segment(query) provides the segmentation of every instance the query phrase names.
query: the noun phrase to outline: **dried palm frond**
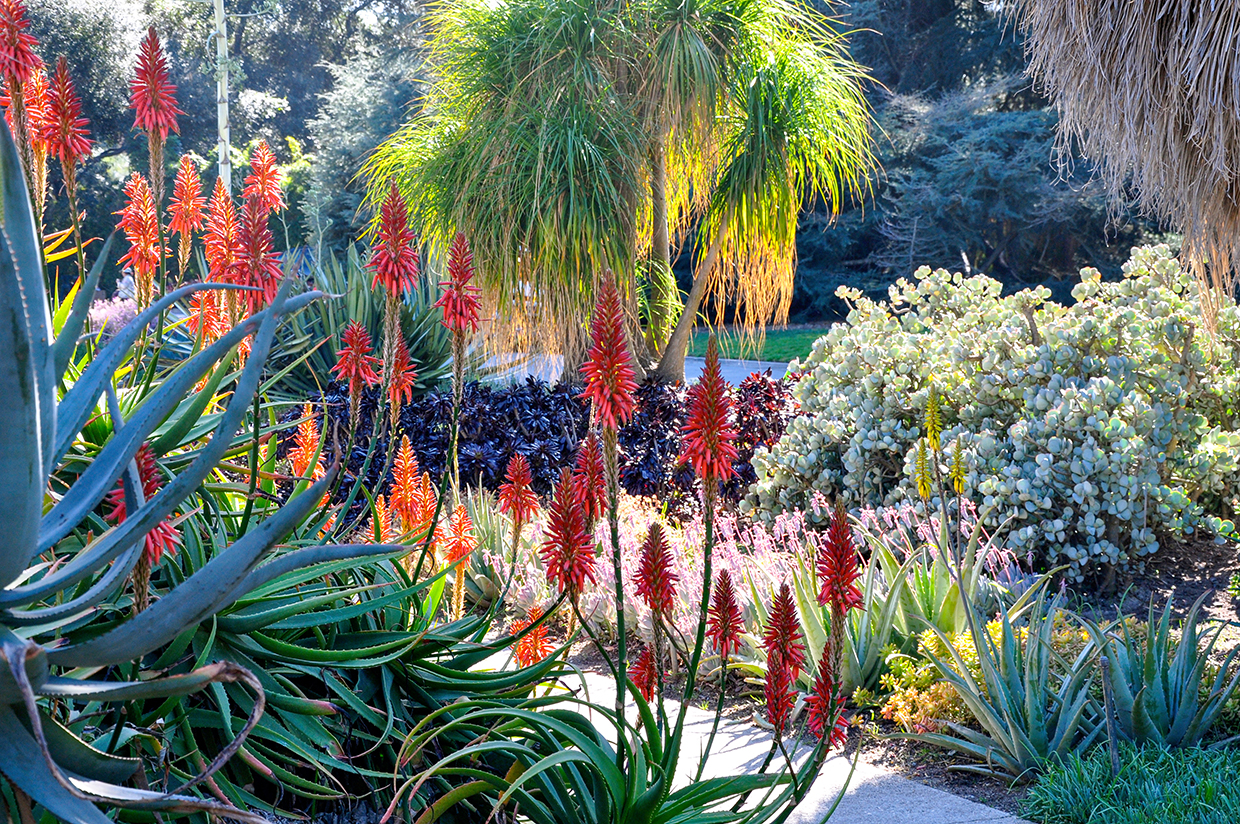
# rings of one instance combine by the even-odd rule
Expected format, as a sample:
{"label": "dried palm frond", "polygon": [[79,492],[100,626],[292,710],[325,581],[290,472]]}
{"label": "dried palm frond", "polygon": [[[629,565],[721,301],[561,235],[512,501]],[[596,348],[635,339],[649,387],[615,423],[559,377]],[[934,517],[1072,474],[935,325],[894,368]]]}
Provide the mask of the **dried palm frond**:
{"label": "dried palm frond", "polygon": [[1222,301],[1234,299],[1240,253],[1240,81],[1240,3],[1201,0],[1012,0],[1008,8],[1025,36],[1031,71],[1055,103],[1061,118],[1061,139],[1079,144],[1085,155],[1100,162],[1100,174],[1115,196],[1135,193],[1138,205],[1167,220],[1183,234],[1183,254],[1200,277],[1203,311],[1210,326]]}

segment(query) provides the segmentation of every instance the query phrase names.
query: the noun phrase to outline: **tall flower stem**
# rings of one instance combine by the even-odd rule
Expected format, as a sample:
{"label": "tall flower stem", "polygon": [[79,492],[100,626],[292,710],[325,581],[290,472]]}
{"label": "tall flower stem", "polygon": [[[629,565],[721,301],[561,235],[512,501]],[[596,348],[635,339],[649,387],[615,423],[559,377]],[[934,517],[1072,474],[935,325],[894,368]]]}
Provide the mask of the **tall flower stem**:
{"label": "tall flower stem", "polygon": [[711,750],[720,723],[725,700],[728,660],[724,656],[721,660],[720,673],[719,694],[716,704],[716,708],[711,731],[699,762],[698,770],[694,779],[694,783],[701,781],[707,759]]}
{"label": "tall flower stem", "polygon": [[465,335],[463,330],[454,330],[452,342],[453,377],[452,384],[453,398],[451,451],[452,459],[452,478],[454,498],[454,503],[460,501],[460,484],[458,443],[460,414],[463,396],[465,345]]}
{"label": "tall flower stem", "polygon": [[[627,678],[627,634],[619,532],[618,433],[615,427],[604,426],[602,433],[603,457],[606,476],[607,514],[613,559],[614,588],[617,628],[617,689],[616,706],[618,717],[623,718],[625,702],[626,685],[623,680]],[[618,758],[622,760],[622,751],[617,749]]]}

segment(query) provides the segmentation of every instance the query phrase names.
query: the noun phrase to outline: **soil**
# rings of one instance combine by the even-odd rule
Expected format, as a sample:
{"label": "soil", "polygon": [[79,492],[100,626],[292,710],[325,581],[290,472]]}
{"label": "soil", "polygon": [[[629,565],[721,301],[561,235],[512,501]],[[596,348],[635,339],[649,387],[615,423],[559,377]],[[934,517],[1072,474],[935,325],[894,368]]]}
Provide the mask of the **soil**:
{"label": "soil", "polygon": [[[895,725],[878,717],[857,723],[851,728],[847,753],[852,754],[859,742],[862,748],[860,760],[918,782],[1014,815],[1020,815],[1019,805],[1028,791],[1028,785],[951,768],[964,762],[944,750],[909,740],[879,737],[898,732]],[[863,711],[858,717],[863,718],[870,714]]]}

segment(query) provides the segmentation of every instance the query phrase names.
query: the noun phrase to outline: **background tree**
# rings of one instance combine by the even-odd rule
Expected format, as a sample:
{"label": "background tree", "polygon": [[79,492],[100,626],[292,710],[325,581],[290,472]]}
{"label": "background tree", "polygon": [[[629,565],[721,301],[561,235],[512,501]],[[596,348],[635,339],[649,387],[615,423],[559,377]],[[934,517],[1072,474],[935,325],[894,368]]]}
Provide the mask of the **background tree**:
{"label": "background tree", "polygon": [[[394,176],[411,202],[419,233],[441,248],[460,229],[471,239],[491,303],[507,322],[495,325],[493,343],[505,348],[544,344],[563,352],[570,367],[584,352],[585,318],[596,285],[608,269],[625,279],[632,321],[644,303],[649,356],[662,355],[658,370],[663,377],[681,378],[689,333],[710,288],[734,302],[739,320],[750,326],[785,317],[791,300],[797,218],[806,195],[835,211],[848,193],[860,190],[871,163],[868,110],[862,90],[863,71],[845,55],[842,39],[820,15],[784,0],[648,0],[619,4],[582,0],[519,0],[500,4],[457,0],[435,14],[430,59],[436,77],[423,112],[380,149],[367,165],[372,197]],[[693,229],[695,271],[685,300],[664,285],[680,241]]]}

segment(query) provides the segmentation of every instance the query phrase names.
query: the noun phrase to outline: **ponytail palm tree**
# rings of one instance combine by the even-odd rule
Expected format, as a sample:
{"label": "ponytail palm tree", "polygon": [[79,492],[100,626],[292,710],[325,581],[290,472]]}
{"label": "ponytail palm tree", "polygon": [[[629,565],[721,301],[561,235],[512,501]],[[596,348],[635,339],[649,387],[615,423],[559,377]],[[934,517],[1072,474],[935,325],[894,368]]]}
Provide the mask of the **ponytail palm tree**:
{"label": "ponytail palm tree", "polygon": [[[618,272],[634,324],[645,304],[645,344],[666,378],[681,378],[691,330],[708,295],[734,303],[740,322],[753,326],[786,318],[791,297],[797,217],[806,199],[821,200],[834,212],[849,195],[862,189],[873,162],[863,71],[845,55],[843,38],[820,15],[790,0],[448,0],[437,13],[431,59],[437,78],[419,114],[379,149],[366,166],[374,201],[394,178],[409,201],[416,228],[432,245],[445,246],[459,229],[466,232],[475,251],[481,280],[504,323],[494,325],[492,342],[500,347],[542,345],[562,351],[571,364],[585,351],[585,319],[606,270]],[[692,288],[683,301],[671,277],[671,263],[692,230],[696,255]]]}

